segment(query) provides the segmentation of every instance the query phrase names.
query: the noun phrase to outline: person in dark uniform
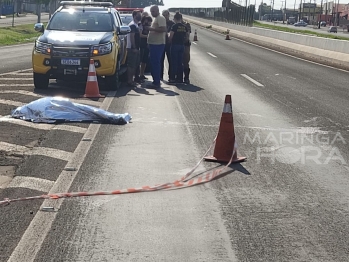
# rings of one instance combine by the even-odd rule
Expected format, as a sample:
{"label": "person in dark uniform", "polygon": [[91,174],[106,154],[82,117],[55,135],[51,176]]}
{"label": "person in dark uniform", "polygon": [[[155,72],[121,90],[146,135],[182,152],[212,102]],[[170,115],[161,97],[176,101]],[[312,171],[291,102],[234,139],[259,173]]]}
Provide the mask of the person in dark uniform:
{"label": "person in dark uniform", "polygon": [[188,22],[183,22],[183,23],[186,27],[188,31],[187,38],[185,39],[184,46],[183,64],[184,76],[184,81],[186,84],[190,84],[189,76],[190,72],[190,68],[189,64],[190,60],[190,48],[191,44],[190,40],[191,26]]}
{"label": "person in dark uniform", "polygon": [[[170,61],[171,57],[170,52],[170,45],[168,37],[168,34],[166,34],[166,40],[165,51],[162,57],[161,77],[163,80],[164,72],[164,65],[165,57],[166,55],[169,66],[168,73],[168,78],[170,74],[170,68],[171,64]],[[162,14],[165,18],[166,19],[167,33],[170,33],[170,31],[174,23],[171,19],[170,21],[170,14],[168,10],[164,10],[162,13]]]}
{"label": "person in dark uniform", "polygon": [[169,41],[171,45],[170,49],[171,53],[170,62],[170,76],[169,83],[183,83],[183,64],[184,44],[188,36],[188,31],[186,26],[182,22],[182,15],[178,12],[175,13],[174,20],[175,24],[172,27],[170,32]]}

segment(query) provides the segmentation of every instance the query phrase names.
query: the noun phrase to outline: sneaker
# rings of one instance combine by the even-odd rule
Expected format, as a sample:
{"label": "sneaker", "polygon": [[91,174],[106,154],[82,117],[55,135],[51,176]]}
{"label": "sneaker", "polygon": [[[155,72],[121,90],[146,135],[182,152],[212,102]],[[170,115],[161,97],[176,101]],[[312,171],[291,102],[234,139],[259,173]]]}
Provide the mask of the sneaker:
{"label": "sneaker", "polygon": [[144,80],[139,77],[138,77],[133,80],[137,83],[142,83],[146,80]]}
{"label": "sneaker", "polygon": [[128,82],[127,85],[127,87],[133,88],[137,87],[137,83],[131,82],[132,83]]}
{"label": "sneaker", "polygon": [[143,75],[139,77],[141,78],[139,79],[144,80],[148,80],[148,78]]}
{"label": "sneaker", "polygon": [[185,79],[184,81],[186,84],[190,84],[190,80],[189,79]]}

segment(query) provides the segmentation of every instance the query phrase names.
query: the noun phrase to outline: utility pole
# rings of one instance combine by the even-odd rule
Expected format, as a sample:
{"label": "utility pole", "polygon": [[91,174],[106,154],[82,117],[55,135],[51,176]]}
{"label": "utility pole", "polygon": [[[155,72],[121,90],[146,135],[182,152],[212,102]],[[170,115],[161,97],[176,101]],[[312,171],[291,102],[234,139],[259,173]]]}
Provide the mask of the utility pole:
{"label": "utility pole", "polygon": [[263,2],[263,0],[262,1],[260,5],[259,12],[259,20],[261,20],[262,16]]}
{"label": "utility pole", "polygon": [[283,3],[286,1],[281,1],[282,5],[281,8],[283,20],[282,18],[283,22],[284,25],[284,11],[283,13],[284,9],[283,11],[284,7],[283,9]]}
{"label": "utility pole", "polygon": [[319,14],[318,28],[320,29],[321,26],[320,25],[322,19],[321,19],[323,12],[323,0],[321,0],[320,15]]}
{"label": "utility pole", "polygon": [[339,5],[339,0],[338,0],[337,4],[338,2],[337,9],[337,13],[336,18],[337,16],[337,22],[336,26],[339,26],[339,13],[338,9]]}
{"label": "utility pole", "polygon": [[272,0],[272,22],[273,20],[273,16],[274,4],[274,0]]}
{"label": "utility pole", "polygon": [[335,19],[334,26],[338,26],[339,20],[338,22],[337,16],[339,18],[338,14],[338,10],[339,0],[338,1],[338,5],[336,2],[335,9],[336,7],[335,14]]}
{"label": "utility pole", "polygon": [[295,16],[295,10],[296,4],[296,0],[294,2],[294,9],[293,16]]}
{"label": "utility pole", "polygon": [[302,15],[302,0],[301,0],[300,5],[300,10],[298,19],[298,23],[301,19]]}
{"label": "utility pole", "polygon": [[[285,10],[284,16],[285,14],[285,20],[287,20],[287,1],[285,0],[285,5],[284,12]],[[283,25],[284,23],[284,17],[283,19]]]}
{"label": "utility pole", "polygon": [[314,4],[313,17],[313,23],[315,20],[315,14],[316,4],[316,0],[314,0]]}

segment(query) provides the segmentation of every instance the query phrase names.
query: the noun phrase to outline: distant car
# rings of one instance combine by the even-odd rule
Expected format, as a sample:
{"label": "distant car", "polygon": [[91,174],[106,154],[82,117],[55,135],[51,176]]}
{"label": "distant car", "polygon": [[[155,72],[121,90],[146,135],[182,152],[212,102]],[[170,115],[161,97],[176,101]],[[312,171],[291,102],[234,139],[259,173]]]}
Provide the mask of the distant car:
{"label": "distant car", "polygon": [[328,32],[331,32],[329,33],[334,32],[332,33],[337,33],[337,27],[335,26],[330,26],[328,30]]}
{"label": "distant car", "polygon": [[320,26],[326,26],[327,25],[326,21],[321,21],[320,24]]}
{"label": "distant car", "polygon": [[129,24],[133,19],[132,14],[120,14],[120,19],[121,17],[122,22],[125,26]]}
{"label": "distant car", "polygon": [[297,26],[295,27],[300,26],[306,27],[308,24],[303,21],[300,21],[294,24],[294,26]]}

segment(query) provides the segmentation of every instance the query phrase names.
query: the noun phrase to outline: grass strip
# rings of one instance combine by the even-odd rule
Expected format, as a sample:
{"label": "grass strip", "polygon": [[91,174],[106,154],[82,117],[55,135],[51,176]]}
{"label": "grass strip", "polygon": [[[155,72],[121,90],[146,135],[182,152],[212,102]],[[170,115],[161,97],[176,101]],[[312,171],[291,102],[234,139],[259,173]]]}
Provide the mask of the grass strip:
{"label": "grass strip", "polygon": [[34,29],[34,24],[30,24],[26,25],[18,25],[14,27],[8,26],[10,27],[4,27],[0,28],[0,46],[14,45],[17,44],[34,42],[35,40],[41,33],[36,32]]}

